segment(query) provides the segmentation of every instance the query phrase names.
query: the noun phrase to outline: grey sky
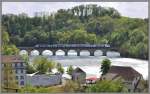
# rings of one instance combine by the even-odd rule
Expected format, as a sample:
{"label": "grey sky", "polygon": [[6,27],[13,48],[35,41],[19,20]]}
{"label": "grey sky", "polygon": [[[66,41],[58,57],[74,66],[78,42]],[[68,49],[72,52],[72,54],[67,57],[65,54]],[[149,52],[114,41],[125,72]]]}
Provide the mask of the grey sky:
{"label": "grey sky", "polygon": [[112,7],[118,10],[121,14],[121,15],[135,18],[147,18],[148,16],[148,2],[3,2],[2,5],[2,14],[11,13],[16,14],[23,13],[23,12],[28,14],[29,16],[33,16],[35,12],[45,11],[48,12],[55,12],[59,9],[66,9],[71,8],[77,5],[86,4],[95,4],[107,7]]}

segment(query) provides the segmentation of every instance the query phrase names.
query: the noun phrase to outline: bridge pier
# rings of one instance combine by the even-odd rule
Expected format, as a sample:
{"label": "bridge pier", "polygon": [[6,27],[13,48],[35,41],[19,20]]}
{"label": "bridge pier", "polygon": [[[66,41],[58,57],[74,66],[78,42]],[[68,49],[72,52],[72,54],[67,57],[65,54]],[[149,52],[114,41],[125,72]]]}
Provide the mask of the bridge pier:
{"label": "bridge pier", "polygon": [[94,52],[92,52],[94,51],[90,52],[90,56],[94,56]]}
{"label": "bridge pier", "polygon": [[39,53],[39,55],[42,55],[42,52],[45,50],[41,50],[37,49],[37,50]]}
{"label": "bridge pier", "polygon": [[80,56],[80,50],[76,50],[77,54],[77,56]]}
{"label": "bridge pier", "polygon": [[65,56],[68,56],[68,51],[65,51]]}
{"label": "bridge pier", "polygon": [[80,56],[80,52],[77,52],[77,56]]}
{"label": "bridge pier", "polygon": [[53,56],[57,55],[56,54],[56,51],[52,51]]}

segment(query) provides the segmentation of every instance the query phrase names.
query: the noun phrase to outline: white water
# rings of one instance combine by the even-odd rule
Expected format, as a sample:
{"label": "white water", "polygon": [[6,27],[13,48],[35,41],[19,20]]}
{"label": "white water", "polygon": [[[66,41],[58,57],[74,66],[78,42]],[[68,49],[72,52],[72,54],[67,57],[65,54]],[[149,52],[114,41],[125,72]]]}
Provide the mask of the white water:
{"label": "white water", "polygon": [[[97,56],[89,56],[89,52],[85,51],[81,52],[81,56],[76,56],[76,52],[75,51],[71,51],[67,54],[70,56],[64,56],[64,51],[63,53],[60,49],[56,54],[58,56],[47,56],[48,55],[52,55],[52,53],[47,51],[43,52],[43,56],[44,55],[48,57],[48,58],[57,62],[61,63],[65,70],[66,70],[69,65],[73,65],[75,67],[79,67],[85,71],[88,77],[89,76],[94,75],[98,77],[100,77],[100,70],[101,62],[104,58],[109,58],[111,60],[112,64],[112,65],[123,66],[130,66],[136,70],[143,75],[144,79],[148,79],[148,60],[144,60],[129,58],[123,58],[119,56],[119,53],[112,52],[108,52],[107,55],[107,57],[105,56],[101,56],[102,52],[100,51],[98,51],[94,54]],[[33,59],[37,54],[38,56],[38,52],[37,51],[33,51],[31,54],[33,55],[30,57],[31,63]]]}

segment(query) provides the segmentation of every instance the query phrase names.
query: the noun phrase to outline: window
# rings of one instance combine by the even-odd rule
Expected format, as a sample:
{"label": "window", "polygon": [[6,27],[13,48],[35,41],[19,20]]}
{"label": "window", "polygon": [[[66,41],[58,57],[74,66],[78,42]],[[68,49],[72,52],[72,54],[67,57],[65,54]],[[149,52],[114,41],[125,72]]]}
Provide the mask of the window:
{"label": "window", "polygon": [[23,73],[23,69],[22,68],[21,73]]}
{"label": "window", "polygon": [[6,64],[4,64],[4,67],[6,67]]}
{"label": "window", "polygon": [[17,81],[18,80],[18,76],[16,76]]}
{"label": "window", "polygon": [[20,63],[20,66],[23,67],[23,63]]}
{"label": "window", "polygon": [[15,69],[16,75],[18,73],[17,69],[16,71]]}
{"label": "window", "polygon": [[22,81],[21,80],[20,85],[24,85],[24,81]]}
{"label": "window", "polygon": [[20,79],[24,79],[24,76],[20,76]]}
{"label": "window", "polygon": [[17,63],[15,63],[15,67],[17,67]]}

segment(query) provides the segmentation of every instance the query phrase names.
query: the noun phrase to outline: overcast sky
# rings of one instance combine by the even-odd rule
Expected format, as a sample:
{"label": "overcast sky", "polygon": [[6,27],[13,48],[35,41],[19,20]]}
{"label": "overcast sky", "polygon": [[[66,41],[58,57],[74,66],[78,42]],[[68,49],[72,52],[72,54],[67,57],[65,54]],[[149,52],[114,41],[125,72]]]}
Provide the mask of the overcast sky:
{"label": "overcast sky", "polygon": [[66,9],[71,8],[78,5],[85,4],[95,4],[107,7],[112,7],[116,9],[120,12],[122,16],[126,16],[136,18],[147,18],[148,16],[148,3],[146,2],[3,2],[2,5],[2,14],[11,13],[16,14],[23,13],[23,12],[28,14],[29,16],[33,16],[35,12],[45,11],[48,12],[55,12],[59,9]]}

